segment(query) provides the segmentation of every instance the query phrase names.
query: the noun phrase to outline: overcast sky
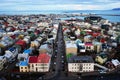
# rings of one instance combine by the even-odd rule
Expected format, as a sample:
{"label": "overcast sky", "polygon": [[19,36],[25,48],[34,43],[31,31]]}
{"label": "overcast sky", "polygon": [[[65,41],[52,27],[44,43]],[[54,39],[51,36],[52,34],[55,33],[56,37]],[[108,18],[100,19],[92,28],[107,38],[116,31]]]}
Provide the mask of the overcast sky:
{"label": "overcast sky", "polygon": [[115,8],[120,7],[120,0],[0,0],[0,11],[19,11],[34,10],[105,10]]}

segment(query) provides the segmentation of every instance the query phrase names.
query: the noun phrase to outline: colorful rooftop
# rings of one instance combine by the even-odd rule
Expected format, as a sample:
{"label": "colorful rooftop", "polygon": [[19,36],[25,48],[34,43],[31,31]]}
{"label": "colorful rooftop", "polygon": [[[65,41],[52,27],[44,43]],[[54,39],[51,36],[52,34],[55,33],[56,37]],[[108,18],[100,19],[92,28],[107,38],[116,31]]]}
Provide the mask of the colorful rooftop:
{"label": "colorful rooftop", "polygon": [[50,56],[49,55],[45,53],[41,53],[38,57],[38,63],[49,63],[50,59]]}
{"label": "colorful rooftop", "polygon": [[85,45],[86,46],[92,46],[94,45],[90,42],[86,42]]}
{"label": "colorful rooftop", "polygon": [[19,66],[28,66],[28,62],[26,61],[20,61]]}
{"label": "colorful rooftop", "polygon": [[28,54],[32,53],[32,50],[28,49],[23,52],[24,54]]}
{"label": "colorful rooftop", "polygon": [[38,57],[36,56],[30,56],[29,59],[29,63],[37,63],[37,61]]}
{"label": "colorful rooftop", "polygon": [[16,44],[23,45],[27,44],[26,43],[25,41],[21,40],[20,40],[16,42]]}

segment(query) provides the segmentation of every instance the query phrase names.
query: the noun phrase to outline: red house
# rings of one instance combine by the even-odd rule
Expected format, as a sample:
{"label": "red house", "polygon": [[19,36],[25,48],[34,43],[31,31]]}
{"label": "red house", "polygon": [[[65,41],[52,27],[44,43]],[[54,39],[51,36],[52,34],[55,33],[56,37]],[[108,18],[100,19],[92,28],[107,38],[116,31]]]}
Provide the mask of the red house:
{"label": "red house", "polygon": [[49,70],[50,65],[50,61],[51,57],[46,53],[41,53],[38,57],[36,56],[30,56],[29,59],[29,71],[32,72],[48,72]]}

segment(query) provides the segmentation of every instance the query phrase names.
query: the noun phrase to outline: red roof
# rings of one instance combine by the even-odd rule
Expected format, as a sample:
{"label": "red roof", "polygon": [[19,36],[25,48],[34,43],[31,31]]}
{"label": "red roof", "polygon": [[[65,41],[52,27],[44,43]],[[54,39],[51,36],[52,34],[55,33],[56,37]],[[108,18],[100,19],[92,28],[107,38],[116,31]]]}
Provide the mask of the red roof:
{"label": "red roof", "polygon": [[67,28],[63,28],[63,31],[67,30]]}
{"label": "red roof", "polygon": [[49,55],[45,53],[41,53],[38,57],[38,63],[49,63],[50,59],[50,56]]}
{"label": "red roof", "polygon": [[14,35],[9,36],[13,39],[15,39],[17,37]]}
{"label": "red roof", "polygon": [[14,31],[17,29],[13,27],[12,28],[11,30]]}
{"label": "red roof", "polygon": [[26,42],[22,40],[19,40],[15,43],[21,45],[25,45]]}
{"label": "red roof", "polygon": [[106,40],[103,38],[102,39],[101,37],[100,42],[105,43]]}
{"label": "red roof", "polygon": [[85,46],[93,46],[93,44],[91,43],[85,43]]}
{"label": "red roof", "polygon": [[9,22],[8,24],[8,22],[4,22],[5,27],[8,27]]}
{"label": "red roof", "polygon": [[99,36],[101,34],[99,33],[93,33],[92,36],[95,37]]}
{"label": "red roof", "polygon": [[93,33],[94,32],[88,31],[87,30],[87,34],[92,35]]}
{"label": "red roof", "polygon": [[17,45],[21,45],[23,49],[26,45],[26,42],[22,40],[18,40],[16,43]]}
{"label": "red roof", "polygon": [[30,56],[29,59],[29,63],[37,63],[37,61],[38,57],[36,56]]}

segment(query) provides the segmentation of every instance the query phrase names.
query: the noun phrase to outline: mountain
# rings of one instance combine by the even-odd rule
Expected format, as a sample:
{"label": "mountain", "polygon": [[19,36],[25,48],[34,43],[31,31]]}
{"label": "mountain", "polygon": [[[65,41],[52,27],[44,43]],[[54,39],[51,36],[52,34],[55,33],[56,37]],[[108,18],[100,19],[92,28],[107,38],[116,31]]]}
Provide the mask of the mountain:
{"label": "mountain", "polygon": [[113,8],[115,9],[111,9],[114,10],[120,10],[120,8]]}

